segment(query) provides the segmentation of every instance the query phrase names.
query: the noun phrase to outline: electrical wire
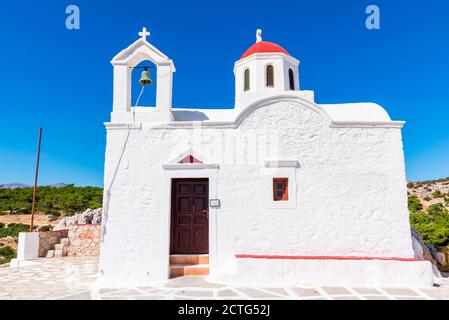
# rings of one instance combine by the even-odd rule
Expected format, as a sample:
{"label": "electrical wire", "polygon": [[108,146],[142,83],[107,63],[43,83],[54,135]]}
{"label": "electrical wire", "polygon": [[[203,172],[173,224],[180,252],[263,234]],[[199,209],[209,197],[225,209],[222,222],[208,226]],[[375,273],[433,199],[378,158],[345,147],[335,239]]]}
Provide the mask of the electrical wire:
{"label": "electrical wire", "polygon": [[146,86],[142,86],[141,92],[140,93],[138,97],[134,108],[133,109],[133,123],[135,126],[135,108],[137,107],[140,100],[144,91],[145,87]]}
{"label": "electrical wire", "polygon": [[140,93],[136,102],[135,108],[136,107],[137,107],[143,93],[145,88],[145,86],[143,85]]}

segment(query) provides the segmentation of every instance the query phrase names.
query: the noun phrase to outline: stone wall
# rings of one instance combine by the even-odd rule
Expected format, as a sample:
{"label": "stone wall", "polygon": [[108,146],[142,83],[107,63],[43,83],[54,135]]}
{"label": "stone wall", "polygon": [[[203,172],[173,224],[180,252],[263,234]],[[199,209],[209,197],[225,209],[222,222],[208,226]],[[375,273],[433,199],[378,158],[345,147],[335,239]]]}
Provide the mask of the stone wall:
{"label": "stone wall", "polygon": [[58,231],[39,232],[39,257],[46,257],[48,251],[50,250],[54,250],[55,245],[60,243],[62,238],[67,238],[68,236],[68,230],[61,230],[59,231]]}
{"label": "stone wall", "polygon": [[100,252],[100,241],[101,225],[95,224],[88,224],[84,225],[75,225],[69,226],[68,232],[69,244],[67,251],[67,256],[98,256]]}

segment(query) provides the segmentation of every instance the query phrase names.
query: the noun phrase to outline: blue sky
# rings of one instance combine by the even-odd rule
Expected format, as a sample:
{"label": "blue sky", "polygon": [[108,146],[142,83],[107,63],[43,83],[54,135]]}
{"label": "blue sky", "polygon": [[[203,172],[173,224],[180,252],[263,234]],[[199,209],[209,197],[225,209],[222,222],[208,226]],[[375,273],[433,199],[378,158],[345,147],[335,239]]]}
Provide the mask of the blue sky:
{"label": "blue sky", "polygon": [[[152,34],[149,41],[173,59],[176,65],[173,102],[175,107],[232,107],[234,91],[233,64],[254,41],[256,28],[264,29],[264,40],[276,42],[285,47],[292,55],[301,60],[300,73],[302,89],[315,90],[317,103],[376,102],[385,107],[394,120],[406,120],[407,124],[403,131],[408,180],[434,179],[449,176],[449,58],[449,26],[447,22],[448,2],[444,0],[410,1],[397,0],[351,1],[347,0],[242,1],[150,1],[146,0],[100,1],[75,0],[71,2],[50,0],[3,2],[0,6],[0,120],[0,183],[17,182],[32,184],[38,128],[44,127],[40,184],[60,182],[101,186],[105,144],[105,131],[102,123],[108,120],[112,105],[112,68],[110,61],[114,55],[137,39],[137,32],[145,25]],[[365,29],[365,8],[371,4],[379,5],[381,12],[381,30],[375,31]],[[81,13],[81,30],[65,29],[65,8],[71,4],[79,5]]]}

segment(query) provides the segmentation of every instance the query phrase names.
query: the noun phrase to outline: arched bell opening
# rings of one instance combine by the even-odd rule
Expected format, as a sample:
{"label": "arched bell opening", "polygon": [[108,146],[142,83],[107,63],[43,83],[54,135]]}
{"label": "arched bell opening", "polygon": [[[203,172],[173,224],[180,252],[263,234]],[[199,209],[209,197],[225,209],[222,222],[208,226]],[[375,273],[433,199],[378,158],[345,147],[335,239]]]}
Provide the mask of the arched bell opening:
{"label": "arched bell opening", "polygon": [[157,66],[152,62],[148,60],[143,60],[138,64],[131,68],[131,107],[156,107],[157,78]]}

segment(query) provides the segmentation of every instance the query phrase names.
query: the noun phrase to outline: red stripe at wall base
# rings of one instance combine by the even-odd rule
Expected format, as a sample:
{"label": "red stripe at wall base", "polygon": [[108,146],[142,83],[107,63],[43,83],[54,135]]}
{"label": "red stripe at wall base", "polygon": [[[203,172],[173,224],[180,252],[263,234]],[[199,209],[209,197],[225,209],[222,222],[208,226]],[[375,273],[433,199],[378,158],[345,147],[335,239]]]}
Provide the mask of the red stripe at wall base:
{"label": "red stripe at wall base", "polygon": [[282,260],[331,260],[362,261],[378,260],[383,261],[391,261],[412,262],[425,261],[412,258],[388,257],[375,257],[353,256],[293,256],[271,255],[265,255],[243,254],[237,254],[235,257],[238,259],[259,259]]}

